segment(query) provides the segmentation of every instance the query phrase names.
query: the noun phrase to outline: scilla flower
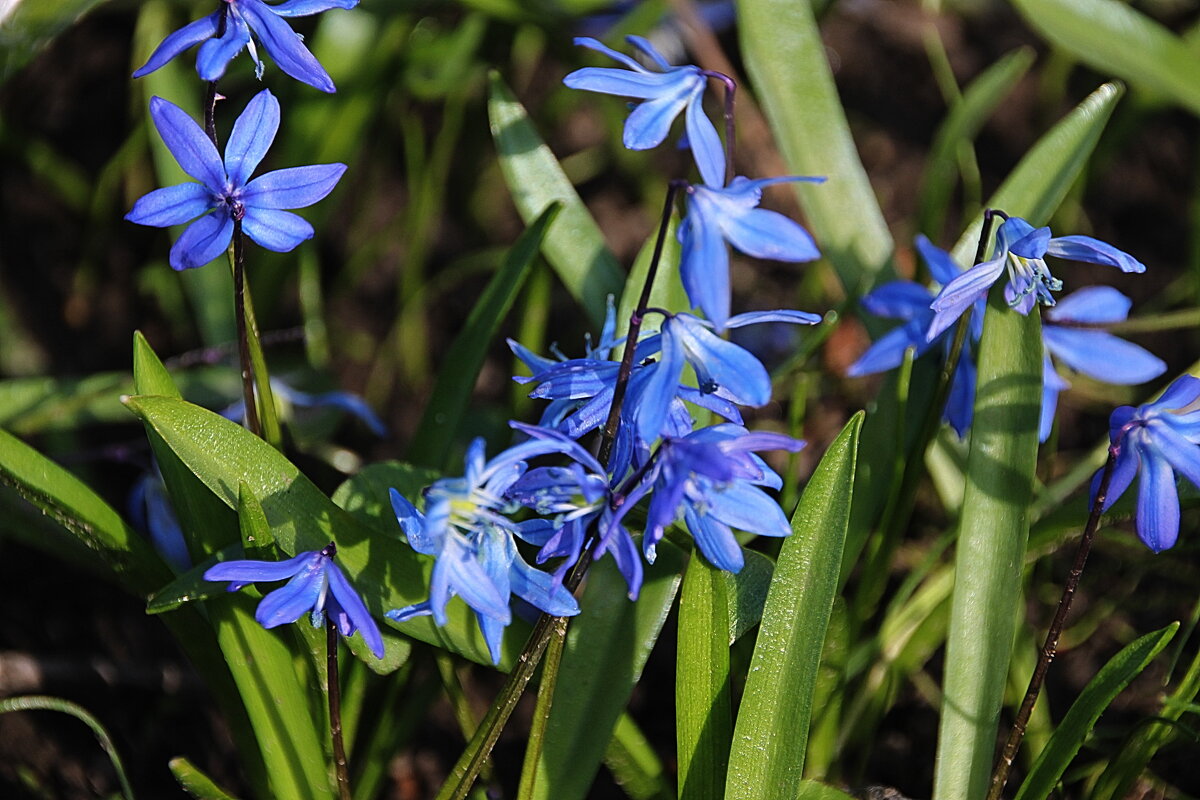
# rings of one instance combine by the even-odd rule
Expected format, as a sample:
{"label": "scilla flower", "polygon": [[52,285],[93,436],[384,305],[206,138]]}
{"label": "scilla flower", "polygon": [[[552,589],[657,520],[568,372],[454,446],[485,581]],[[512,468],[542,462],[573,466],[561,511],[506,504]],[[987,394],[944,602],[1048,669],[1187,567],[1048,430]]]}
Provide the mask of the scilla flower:
{"label": "scilla flower", "polygon": [[331,541],[323,550],[301,553],[285,561],[234,560],[218,563],[203,573],[206,581],[230,581],[229,591],[237,591],[251,583],[289,579],[286,585],[267,594],[258,605],[254,618],[266,629],[297,620],[308,611],[314,627],[321,626],[327,613],[342,636],[349,637],[359,630],[372,653],[378,658],[384,658],[384,647],[380,631],[361,600],[333,559],[336,553],[336,545]]}
{"label": "scilla flower", "polygon": [[257,0],[221,0],[217,11],[191,23],[171,34],[158,46],[146,63],[132,75],[135,79],[155,71],[186,50],[203,41],[197,55],[197,72],[204,81],[215,81],[222,77],[228,64],[243,48],[247,48],[256,65],[256,75],[261,78],[264,66],[257,53],[252,35],[258,39],[283,72],[300,81],[326,92],[335,92],[334,84],[322,66],[282,18],[313,15],[333,8],[350,9],[358,5],[358,0],[291,0],[275,5]]}
{"label": "scilla flower", "polygon": [[160,97],[151,98],[150,113],[162,139],[183,170],[197,181],[156,190],[140,198],[125,219],[142,225],[166,227],[194,220],[183,232],[170,250],[169,264],[178,270],[203,266],[222,254],[231,242],[236,220],[240,222],[243,232],[262,247],[277,252],[287,252],[314,235],[313,227],[304,219],[283,209],[304,208],[329,195],[347,167],[340,163],[306,166],[277,170],[249,180],[274,140],[280,121],[278,100],[266,89],[254,97],[236,121],[226,146],[224,161],[207,135],[183,110]]}
{"label": "scilla flower", "polygon": [[1127,273],[1142,273],[1146,267],[1132,256],[1114,247],[1091,237],[1078,235],[1052,238],[1049,227],[1035,228],[1022,218],[1013,217],[1005,220],[997,234],[997,251],[993,259],[974,266],[945,286],[930,306],[936,313],[926,338],[931,341],[952,324],[980,298],[986,296],[989,289],[1007,271],[1008,279],[1004,292],[1009,305],[1021,314],[1028,314],[1035,304],[1054,305],[1053,293],[1061,290],[1062,282],[1052,275],[1044,259],[1048,255],[1076,261],[1114,266]]}
{"label": "scilla flower", "polygon": [[[1187,375],[1177,378],[1158,400],[1138,407],[1124,406],[1117,408],[1110,417],[1110,448],[1116,459],[1103,508],[1107,510],[1127,489],[1140,470],[1136,517],[1137,534],[1147,546],[1156,552],[1172,547],[1178,538],[1180,513],[1175,473],[1179,471],[1192,485],[1200,486],[1200,379]],[[1102,474],[1102,470],[1093,477],[1091,492],[1094,501]]]}

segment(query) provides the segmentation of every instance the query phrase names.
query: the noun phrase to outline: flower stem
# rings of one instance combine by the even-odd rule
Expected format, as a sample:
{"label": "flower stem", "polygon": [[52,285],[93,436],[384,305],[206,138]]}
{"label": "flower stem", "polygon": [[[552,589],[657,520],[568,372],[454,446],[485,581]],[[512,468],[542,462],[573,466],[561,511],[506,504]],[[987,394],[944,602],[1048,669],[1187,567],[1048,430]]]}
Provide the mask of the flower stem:
{"label": "flower stem", "polygon": [[338,654],[339,645],[337,628],[331,617],[327,613],[326,618],[327,691],[330,727],[339,800],[351,800],[348,767],[342,732]]}
{"label": "flower stem", "polygon": [[247,328],[246,313],[244,255],[244,237],[240,218],[235,214],[232,244],[233,250],[233,271],[236,323],[246,425],[249,430],[257,436],[261,436],[262,432],[257,412],[254,385],[254,373],[251,359]]}
{"label": "flower stem", "polygon": [[1004,748],[993,773],[987,800],[999,800],[1015,757],[1025,733],[1030,716],[1057,650],[1057,646],[1077,587],[1096,534],[1114,469],[1116,453],[1114,447],[1110,447],[1108,457],[1103,469],[1097,493],[1078,545],[1074,562],[1066,580],[1057,610],[1048,630],[1025,695]]}
{"label": "flower stem", "polygon": [[735,97],[737,85],[733,78],[723,73],[710,70],[704,70],[703,74],[721,82],[725,88],[723,116],[725,129],[725,141],[726,163],[725,184],[728,185],[736,175],[734,160],[736,138],[735,131]]}
{"label": "flower stem", "polygon": [[[207,83],[206,93],[204,105],[205,123],[205,130],[215,147],[219,147],[216,129],[215,118],[215,109],[218,96],[217,89],[217,81],[213,80]],[[221,4],[220,13],[215,38],[219,39],[225,36],[227,26],[228,4]]]}

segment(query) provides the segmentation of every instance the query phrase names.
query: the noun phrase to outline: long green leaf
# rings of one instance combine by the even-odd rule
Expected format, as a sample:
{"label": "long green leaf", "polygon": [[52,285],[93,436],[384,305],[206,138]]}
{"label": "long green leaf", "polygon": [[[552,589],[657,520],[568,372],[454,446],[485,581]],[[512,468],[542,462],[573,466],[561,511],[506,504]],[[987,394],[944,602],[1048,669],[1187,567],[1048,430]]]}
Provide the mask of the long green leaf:
{"label": "long green leaf", "polygon": [[676,656],[676,742],[679,778],[679,799],[698,800],[720,796],[726,778],[732,730],[732,720],[728,632],[729,618],[726,583],[719,571],[694,550],[688,565],[681,591]]}
{"label": "long green leaf", "polygon": [[[278,546],[288,555],[321,548],[332,540],[337,542],[339,562],[375,617],[382,618],[386,611],[426,600],[432,562],[416,554],[399,538],[381,534],[334,504],[284,456],[240,426],[202,408],[168,397],[140,396],[126,399],[127,406],[156,430],[186,466],[229,508],[237,507],[237,487],[244,483],[259,497]],[[490,664],[491,660],[471,613],[464,603],[453,602],[448,606],[449,624],[438,627],[428,618],[419,618],[396,626],[399,631],[426,642],[451,649],[478,663]],[[530,627],[516,620],[505,638],[503,665],[511,663]],[[349,641],[355,654],[366,653],[358,634]]]}
{"label": "long green leaf", "polygon": [[177,757],[168,761],[168,766],[182,788],[191,796],[197,800],[237,800],[233,796],[223,790],[207,775],[200,770],[186,758]]}
{"label": "long green leaf", "polygon": [[632,718],[626,713],[622,713],[614,728],[612,738],[605,753],[604,762],[616,782],[631,800],[675,800],[676,795],[665,778],[663,765],[650,743]]}
{"label": "long green leaf", "polygon": [[798,174],[830,176],[825,184],[796,184],[796,189],[815,236],[848,292],[860,293],[889,273],[893,241],[857,152],[833,78],[809,0],[739,0],[738,7],[740,40],[750,78],[790,169]]}
{"label": "long green leaf", "polygon": [[556,693],[536,774],[533,797],[549,800],[573,800],[586,797],[618,720],[654,646],[678,589],[684,558],[680,550],[664,541],[659,545],[657,561],[647,568],[638,601],[630,603],[625,582],[609,558],[601,560],[589,572],[587,587],[580,601],[582,613],[571,621],[557,684],[562,691]]}
{"label": "long green leaf", "polygon": [[1154,658],[1173,638],[1180,625],[1176,622],[1160,630],[1141,637],[1121,650],[1093,677],[1057,727],[1046,746],[1041,752],[1017,794],[1015,800],[1043,800],[1049,797],[1101,715],[1124,688],[1149,665]]}
{"label": "long green leaf", "polygon": [[1122,78],[1139,87],[1164,95],[1195,113],[1200,114],[1200,84],[1195,79],[1200,73],[1200,55],[1181,38],[1127,4],[1116,0],[1011,0],[1028,24],[1052,42],[1103,74]]}
{"label": "long green leaf", "polygon": [[567,288],[597,325],[603,322],[607,296],[620,294],[624,281],[622,271],[616,259],[606,246],[601,232],[547,145],[543,142],[524,108],[497,74],[491,74],[488,108],[491,132],[499,154],[501,169],[518,210],[527,224],[531,224],[552,202],[562,203],[562,210],[543,242],[542,251]]}
{"label": "long green leaf", "polygon": [[800,789],[819,663],[836,590],[851,505],[858,440],[864,414],[860,412],[853,417],[827,451],[806,488],[792,522],[792,535],[784,541],[776,566],[735,727],[725,794],[726,799],[792,800]]}
{"label": "long green leaf", "polygon": [[496,332],[518,295],[543,243],[547,230],[558,214],[561,204],[555,201],[548,206],[512,247],[500,270],[489,283],[470,313],[465,324],[445,352],[442,367],[409,450],[413,461],[435,467],[444,466],[450,445],[459,428],[488,349]]}
{"label": "long green leaf", "polygon": [[20,69],[39,50],[99,2],[101,0],[13,0],[4,8],[8,13],[0,16],[0,83],[4,82]]}

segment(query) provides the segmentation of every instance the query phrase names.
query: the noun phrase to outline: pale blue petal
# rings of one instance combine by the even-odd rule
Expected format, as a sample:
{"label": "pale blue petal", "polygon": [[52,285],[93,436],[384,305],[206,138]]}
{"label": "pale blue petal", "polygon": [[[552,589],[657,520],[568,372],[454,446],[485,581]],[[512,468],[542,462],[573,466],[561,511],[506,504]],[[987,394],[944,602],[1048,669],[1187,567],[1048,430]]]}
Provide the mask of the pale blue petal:
{"label": "pale blue petal", "polygon": [[248,206],[273,209],[294,209],[307,207],[323,199],[334,189],[347,167],[340,163],[334,163],[288,168],[274,171],[263,175],[250,182],[241,195],[242,201]]}
{"label": "pale blue petal", "polygon": [[[1014,218],[1007,221],[1002,227],[1002,234],[1007,229],[1007,243],[1002,239],[1002,245],[1016,255],[1033,260],[1040,260],[1046,254],[1051,234],[1049,227],[1033,228],[1023,220]],[[1023,227],[1015,224],[1022,223]]]}
{"label": "pale blue petal", "polygon": [[926,335],[927,341],[933,341],[971,308],[975,301],[986,294],[992,285],[1000,278],[1004,271],[1004,258],[1002,257],[978,265],[954,278],[950,283],[946,284],[929,306],[936,312],[935,316]]}
{"label": "pale blue petal", "polygon": [[198,219],[185,229],[170,250],[169,261],[172,268],[180,270],[204,266],[225,252],[232,238],[234,223],[226,207],[218,207],[215,211]]}
{"label": "pale blue petal", "polygon": [[663,335],[662,342],[661,361],[654,367],[634,411],[639,436],[646,442],[653,442],[662,433],[671,401],[675,396],[685,361],[684,347],[677,337]]}
{"label": "pale blue petal", "polygon": [[150,112],[155,125],[163,141],[185,173],[204,184],[215,193],[223,191],[227,182],[223,163],[213,143],[195,121],[184,111],[172,103],[159,97],[153,97],[150,102]]}
{"label": "pale blue petal", "polygon": [[139,199],[124,219],[138,224],[157,227],[164,227],[184,223],[210,210],[213,206],[212,192],[202,184],[190,182],[152,191]]}
{"label": "pale blue petal", "polygon": [[132,77],[139,78],[157,70],[182,52],[199,43],[216,35],[222,11],[218,11],[189,24],[167,36],[154,51],[145,64],[134,73]]}
{"label": "pale blue petal", "polygon": [[954,374],[943,418],[954,430],[961,440],[964,436],[972,423],[975,391],[975,366],[969,357],[964,353]]}
{"label": "pale blue petal", "polygon": [[693,94],[686,110],[685,119],[685,128],[690,148],[703,181],[710,186],[724,186],[726,170],[726,158],[720,137],[713,123],[703,110],[703,90]]}
{"label": "pale blue petal", "polygon": [[271,9],[259,0],[239,0],[239,8],[268,52],[282,71],[295,79],[328,93],[335,92],[334,84],[325,70],[302,42],[301,38],[279,17],[274,14]]}
{"label": "pale blue petal", "polygon": [[242,223],[242,228],[246,235],[262,247],[275,252],[289,252],[301,243],[313,237],[314,231],[310,223],[297,215],[287,211],[252,207],[247,207]]}
{"label": "pale blue petal", "polygon": [[729,527],[713,517],[699,513],[689,504],[684,510],[684,516],[688,529],[704,557],[715,567],[733,573],[739,572],[744,564],[744,557],[741,548]]}
{"label": "pale blue petal", "polygon": [[437,555],[437,546],[435,540],[426,533],[425,516],[396,489],[392,488],[388,491],[392,507],[403,532],[410,546],[418,552],[428,555]]}
{"label": "pale blue petal", "polygon": [[660,69],[665,70],[677,69],[671,65],[657,49],[653,46],[649,40],[641,36],[632,34],[626,36],[626,41],[630,43],[653,61]]}
{"label": "pale blue petal", "polygon": [[1200,446],[1188,440],[1158,419],[1150,424],[1150,428],[1153,432],[1151,438],[1152,446],[1166,459],[1173,469],[1181,474],[1196,487],[1200,489]]}
{"label": "pale blue petal", "polygon": [[1058,323],[1069,322],[1091,324],[1105,324],[1125,321],[1132,304],[1129,298],[1111,286],[1091,286],[1079,290],[1059,300],[1055,306],[1046,310],[1043,315],[1047,321]]}
{"label": "pale blue petal", "polygon": [[293,18],[312,15],[333,9],[352,9],[358,5],[359,0],[286,0],[278,5],[270,6],[272,12],[281,17]]}
{"label": "pale blue petal", "polygon": [[1145,265],[1129,254],[1110,245],[1088,236],[1074,235],[1054,238],[1050,240],[1045,252],[1050,255],[1071,260],[1117,267],[1125,273],[1141,273],[1145,271]]}
{"label": "pale blue petal", "polygon": [[729,255],[720,230],[714,221],[706,219],[702,205],[691,203],[689,213],[682,221],[679,232],[679,237],[682,244],[680,274],[689,300],[694,307],[700,308],[719,330],[723,330],[730,311]]}
{"label": "pale blue petal", "polygon": [[1140,477],[1136,518],[1136,530],[1143,542],[1155,552],[1160,552],[1173,546],[1177,540],[1179,528],[1179,505],[1173,470],[1164,460],[1147,454],[1142,460],[1142,468]]}
{"label": "pale blue petal", "polygon": [[962,268],[955,262],[950,254],[935,245],[923,234],[919,234],[915,240],[916,248],[928,267],[933,280],[943,286],[963,272]]}
{"label": "pale blue petal", "polygon": [[334,621],[342,635],[348,637],[356,630],[360,631],[367,645],[376,658],[384,658],[384,645],[380,631],[357,592],[353,588],[337,565],[331,562],[325,567],[332,599],[328,604],[330,616]]}
{"label": "pale blue petal", "polygon": [[750,353],[737,345],[720,338],[698,323],[690,323],[687,317],[680,315],[668,323],[687,352],[688,359],[700,377],[702,391],[713,391],[718,387],[723,388],[731,399],[739,404],[760,407],[770,401],[771,384],[769,375],[759,360]]}
{"label": "pale blue petal", "polygon": [[1183,409],[1200,399],[1200,379],[1190,375],[1183,375],[1177,379],[1167,388],[1159,399],[1150,405],[1153,409],[1174,410]]}
{"label": "pale blue petal", "polygon": [[623,134],[623,143],[626,148],[633,150],[647,150],[658,146],[665,140],[675,119],[687,105],[693,88],[682,84],[657,97],[646,100],[633,109],[626,121]]}
{"label": "pale blue petal", "polygon": [[218,563],[206,570],[203,577],[208,581],[233,581],[243,585],[260,581],[276,581],[290,578],[299,572],[307,562],[311,562],[320,557],[320,551],[309,551],[284,561],[234,560]]}
{"label": "pale blue petal", "polygon": [[573,40],[575,45],[585,47],[601,53],[623,64],[636,72],[649,72],[635,60],[628,55],[612,49],[595,39],[590,37],[577,37]]}
{"label": "pale blue petal", "polygon": [[544,612],[556,616],[573,616],[581,612],[578,603],[572,594],[560,583],[556,583],[551,575],[529,566],[518,556],[513,561],[510,568],[512,592]]}
{"label": "pale blue petal", "polygon": [[1140,346],[1123,340],[1104,331],[1046,325],[1043,330],[1043,337],[1047,347],[1055,357],[1075,370],[1100,381],[1112,384],[1132,385],[1146,382],[1162,374],[1168,368],[1164,362]]}
{"label": "pale blue petal", "polygon": [[476,619],[488,649],[493,664],[498,664],[501,656],[502,637],[507,624],[498,620],[476,613]]}
{"label": "pale blue petal", "polygon": [[[278,101],[269,90],[263,90],[253,97],[235,123],[225,149],[225,166],[228,177],[233,187],[245,186],[251,175],[261,162],[276,136],[280,121],[280,110]],[[294,208],[300,206],[269,206],[267,207]]]}
{"label": "pale blue petal", "polygon": [[386,618],[397,623],[402,623],[414,618],[424,616],[431,616],[433,613],[430,601],[424,601],[403,608],[390,610],[385,615]]}
{"label": "pale blue petal", "polygon": [[[1140,462],[1140,454],[1134,446],[1130,445],[1122,448],[1117,455],[1102,511],[1106,511],[1121,497],[1131,484],[1137,473]],[[1095,503],[1103,473],[1103,468],[1095,473],[1090,484],[1089,497],[1089,508]]]}
{"label": "pale blue petal", "polygon": [[767,536],[781,537],[791,535],[791,527],[783,511],[775,500],[759,488],[745,483],[733,483],[724,489],[709,492],[705,499],[709,506],[709,514],[732,528]]}
{"label": "pale blue petal", "polygon": [[823,320],[822,315],[796,310],[775,310],[771,311],[745,312],[729,318],[725,327],[730,328],[737,328],[759,323],[820,324]]}
{"label": "pale blue petal", "polygon": [[766,209],[756,208],[739,215],[719,218],[719,223],[725,236],[736,249],[752,257],[789,262],[804,262],[819,258],[820,253],[811,235],[799,224],[783,215]]}
{"label": "pale blue petal", "polygon": [[590,67],[577,70],[564,77],[563,83],[569,88],[637,99],[650,99],[661,95],[678,80],[677,76],[661,73],[633,72],[612,68],[600,68]]}
{"label": "pale blue petal", "polygon": [[1061,391],[1069,388],[1069,384],[1059,376],[1052,364],[1048,355],[1043,353],[1043,389],[1039,425],[1039,442],[1044,442],[1048,439],[1053,427],[1058,397]]}

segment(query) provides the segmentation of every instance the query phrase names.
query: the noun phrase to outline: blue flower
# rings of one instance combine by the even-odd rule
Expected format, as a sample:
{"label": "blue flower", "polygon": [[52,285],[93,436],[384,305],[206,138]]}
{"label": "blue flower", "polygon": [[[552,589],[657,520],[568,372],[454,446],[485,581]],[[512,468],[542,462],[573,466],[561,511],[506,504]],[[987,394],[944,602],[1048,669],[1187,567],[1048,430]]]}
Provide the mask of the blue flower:
{"label": "blue flower", "polygon": [[1145,272],[1145,266],[1127,253],[1091,237],[1078,235],[1052,238],[1049,227],[1034,228],[1024,219],[1013,217],[1005,220],[997,234],[997,251],[993,259],[975,266],[945,285],[930,307],[937,313],[926,337],[932,340],[947,328],[981,297],[985,297],[989,289],[1007,270],[1008,278],[1005,295],[1010,306],[1022,314],[1028,314],[1036,303],[1051,306],[1055,303],[1052,293],[1061,290],[1061,281],[1052,275],[1044,259],[1048,255],[1083,262],[1114,266],[1127,273]]}
{"label": "blue flower", "polygon": [[628,35],[627,40],[645,54],[660,71],[649,70],[630,57],[616,51],[589,37],[576,38],[575,43],[602,53],[627,66],[628,70],[609,68],[584,68],[568,74],[563,81],[567,87],[644,100],[631,113],[626,122],[623,139],[625,146],[633,150],[651,149],[664,141],[673,122],[680,112],[685,112],[685,128],[688,142],[704,182],[713,185],[724,185],[726,162],[719,135],[710,119],[704,114],[702,103],[707,80],[706,73],[696,66],[671,66],[645,38]]}
{"label": "blue flower", "polygon": [[[1200,386],[1200,379],[1185,374],[1173,382],[1158,400],[1138,407],[1123,406],[1116,409],[1110,417],[1110,449],[1116,459],[1103,510],[1107,510],[1128,488],[1140,469],[1135,529],[1143,542],[1157,553],[1172,547],[1178,538],[1180,512],[1175,477],[1177,471],[1194,485],[1200,488]],[[1094,503],[1102,474],[1102,469],[1093,478],[1091,490]]]}
{"label": "blue flower", "polygon": [[271,5],[260,0],[224,0],[216,12],[191,23],[168,36],[151,55],[146,64],[133,73],[134,78],[142,77],[160,68],[179,54],[197,44],[203,42],[197,54],[197,71],[202,80],[215,81],[222,77],[228,64],[243,48],[247,48],[256,65],[256,75],[261,79],[264,66],[258,56],[251,33],[259,40],[284,73],[319,90],[332,93],[336,88],[326,71],[282,18],[312,15],[334,8],[351,9],[358,5],[358,0],[288,0],[277,5]]}
{"label": "blue flower", "polygon": [[255,615],[256,620],[267,629],[298,620],[305,613],[310,611],[313,627],[321,626],[327,612],[342,636],[349,637],[359,630],[370,650],[377,658],[384,658],[384,646],[380,631],[361,600],[333,559],[337,546],[332,542],[322,550],[305,552],[285,561],[234,560],[218,563],[204,572],[204,579],[210,581],[231,581],[228,591],[236,591],[253,582],[290,579],[286,585],[267,594],[258,605]]}
{"label": "blue flower", "polygon": [[193,566],[185,537],[174,511],[159,468],[156,461],[134,484],[129,493],[128,504],[131,520],[136,528],[148,534],[155,549],[177,573],[185,572]]}
{"label": "blue flower", "polygon": [[820,254],[812,238],[799,224],[776,212],[758,208],[764,186],[776,183],[797,181],[824,182],[825,178],[792,176],[755,180],[738,176],[723,189],[723,180],[706,180],[707,185],[688,186],[689,207],[677,233],[682,249],[680,270],[682,281],[693,306],[700,308],[720,332],[726,328],[730,310],[729,256],[726,242],[744,254],[757,258],[791,262],[803,262],[818,258]]}
{"label": "blue flower", "polygon": [[806,443],[778,433],[750,432],[738,425],[723,424],[699,430],[679,439],[665,438],[641,481],[621,503],[612,523],[618,523],[639,500],[652,492],[642,546],[648,562],[654,563],[656,545],[680,514],[703,554],[714,566],[732,572],[739,572],[745,560],[732,529],[769,536],[788,536],[792,530],[779,504],[759,487],[779,489],[783,481],[753,452],[777,448],[797,453]]}
{"label": "blue flower", "polygon": [[231,241],[235,220],[239,220],[245,234],[265,249],[286,253],[313,236],[313,227],[301,217],[281,209],[304,208],[329,195],[347,167],[339,163],[296,167],[269,172],[251,181],[250,175],[263,159],[277,132],[280,118],[278,100],[266,89],[254,97],[236,121],[222,160],[211,140],[184,111],[163,98],[153,97],[150,104],[151,115],[162,139],[185,172],[198,181],[155,190],[139,199],[125,219],[140,224],[162,228],[194,220],[171,247],[169,263],[177,270],[204,266],[224,252]]}
{"label": "blue flower", "polygon": [[392,505],[409,545],[417,552],[435,557],[428,601],[388,612],[386,616],[397,623],[417,616],[432,615],[439,626],[447,624],[446,605],[452,596],[458,595],[473,609],[494,663],[499,663],[502,632],[511,620],[510,596],[515,594],[543,611],[561,617],[579,613],[577,600],[548,574],[528,566],[517,551],[513,537],[522,533],[522,523],[515,523],[504,515],[515,512],[521,505],[506,495],[510,488],[526,471],[525,459],[560,452],[582,460],[593,459],[578,444],[565,437],[532,439],[514,446],[487,462],[483,438],[475,439],[467,452],[465,477],[439,479],[426,489],[424,514],[394,489],[390,493]]}
{"label": "blue flower", "polygon": [[[382,437],[387,435],[386,427],[376,413],[370,408],[365,399],[351,392],[333,391],[314,394],[306,393],[293,388],[282,379],[271,376],[270,381],[272,393],[276,398],[294,406],[305,408],[316,408],[329,407],[341,410],[360,420],[375,436]],[[245,416],[245,399],[239,399],[220,412],[222,416],[235,421],[242,421]]]}
{"label": "blue flower", "polygon": [[[932,340],[927,338],[926,333],[934,317],[929,305],[935,293],[917,282],[900,280],[883,284],[862,298],[861,303],[867,311],[878,317],[901,320],[903,324],[881,337],[848,368],[847,376],[858,377],[893,369],[902,363],[907,349],[913,348],[918,358],[940,342],[947,357],[952,343],[951,337],[944,331]],[[972,420],[975,389],[975,369],[973,348],[981,333],[985,299],[981,298],[975,301],[969,335],[956,368],[943,417],[954,429],[960,438],[964,436]],[[936,283],[946,285],[963,272],[948,253],[932,244],[925,235],[917,235],[915,244]]]}
{"label": "blue flower", "polygon": [[1043,398],[1039,434],[1041,441],[1046,441],[1051,431],[1059,392],[1071,385],[1056,372],[1051,361],[1051,356],[1072,369],[1096,380],[1111,384],[1130,385],[1143,383],[1161,375],[1168,367],[1163,361],[1139,346],[1121,339],[1095,326],[1120,322],[1127,318],[1132,301],[1114,288],[1105,286],[1095,286],[1082,289],[1066,297],[1054,307],[1046,311],[1042,332],[1045,346]]}

